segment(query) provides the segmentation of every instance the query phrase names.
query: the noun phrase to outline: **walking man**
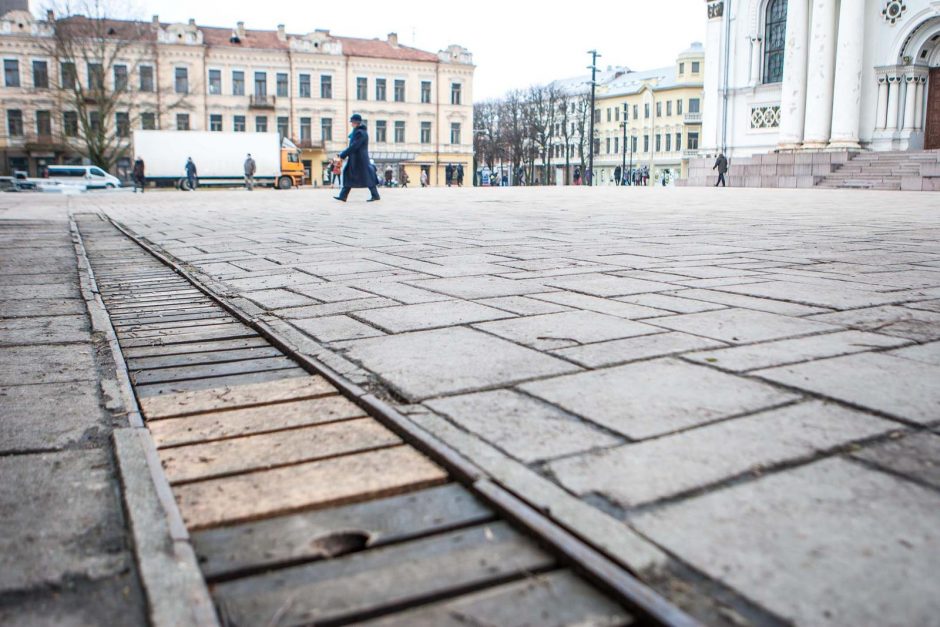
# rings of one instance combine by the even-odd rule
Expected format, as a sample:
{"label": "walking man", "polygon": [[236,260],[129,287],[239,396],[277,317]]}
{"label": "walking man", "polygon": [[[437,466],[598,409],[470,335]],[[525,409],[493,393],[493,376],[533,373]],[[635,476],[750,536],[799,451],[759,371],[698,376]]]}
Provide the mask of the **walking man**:
{"label": "walking man", "polygon": [[133,190],[136,194],[138,187],[143,194],[145,190],[145,165],[143,160],[139,155],[135,161],[133,166],[132,175],[134,186]]}
{"label": "walking man", "polygon": [[456,179],[458,187],[462,187],[464,179],[464,169],[462,164],[458,164],[456,167]]}
{"label": "walking man", "polygon": [[190,156],[187,160],[185,167],[186,177],[189,191],[195,191],[197,183],[196,179],[197,175],[197,167]]}
{"label": "walking man", "polygon": [[454,169],[452,165],[448,163],[445,169],[445,179],[447,187],[451,187],[453,182],[454,174]]}
{"label": "walking man", "polygon": [[421,187],[424,188],[429,186],[429,182],[428,171],[422,167],[421,173],[420,180]]}
{"label": "walking man", "polygon": [[352,115],[350,119],[353,129],[349,136],[349,146],[338,156],[345,161],[341,191],[335,199],[345,202],[352,188],[368,188],[371,194],[368,202],[379,201],[380,197],[377,188],[378,180],[368,154],[368,132],[360,114],[356,113]]}
{"label": "walking man", "polygon": [[718,179],[715,185],[715,187],[719,186],[726,187],[725,176],[728,171],[728,160],[722,152],[716,160],[713,170],[718,170]]}
{"label": "walking man", "polygon": [[256,172],[256,163],[249,152],[244,163],[244,168],[245,186],[248,191],[253,191],[254,183],[254,176]]}

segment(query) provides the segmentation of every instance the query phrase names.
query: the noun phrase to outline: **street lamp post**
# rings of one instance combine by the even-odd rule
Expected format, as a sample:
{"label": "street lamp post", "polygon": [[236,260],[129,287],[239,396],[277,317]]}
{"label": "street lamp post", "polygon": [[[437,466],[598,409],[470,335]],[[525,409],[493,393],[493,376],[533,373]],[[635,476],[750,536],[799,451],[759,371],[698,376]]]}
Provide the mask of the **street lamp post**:
{"label": "street lamp post", "polygon": [[627,148],[626,144],[627,140],[627,112],[628,110],[626,101],[623,105],[623,113],[621,125],[623,129],[622,163],[621,174],[621,179],[615,184],[619,185],[623,185],[623,181],[627,177],[626,162],[626,156]]}
{"label": "street lamp post", "polygon": [[630,155],[629,160],[630,178],[629,176],[630,185],[633,186],[635,182],[633,172],[632,173],[633,167],[633,143],[634,137],[633,132],[631,132],[630,141]]}
{"label": "street lamp post", "polygon": [[597,69],[596,62],[598,58],[602,56],[595,50],[591,50],[587,53],[592,55],[592,64],[587,68],[591,70],[591,79],[590,124],[589,166],[588,171],[590,174],[590,185],[594,186],[594,172],[593,168],[594,158],[594,145],[595,103],[596,81],[596,73]]}

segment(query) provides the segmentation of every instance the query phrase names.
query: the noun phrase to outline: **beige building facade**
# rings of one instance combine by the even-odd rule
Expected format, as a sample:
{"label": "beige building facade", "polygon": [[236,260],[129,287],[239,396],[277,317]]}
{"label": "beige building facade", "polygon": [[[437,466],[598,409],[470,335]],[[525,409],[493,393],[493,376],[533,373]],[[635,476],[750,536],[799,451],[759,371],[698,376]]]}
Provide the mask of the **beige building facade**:
{"label": "beige building facade", "polygon": [[[380,172],[392,167],[396,180],[405,172],[416,186],[424,169],[432,185],[444,184],[445,165],[462,163],[468,172],[472,167],[472,108],[474,67],[470,51],[455,45],[434,54],[399,44],[394,32],[383,39],[368,40],[333,36],[327,29],[300,35],[288,34],[283,26],[274,31],[249,30],[240,22],[233,28],[202,27],[194,23],[163,23],[155,16],[150,24],[114,22],[108,33],[117,38],[129,32],[139,41],[122,49],[119,58],[107,63],[104,80],[108,87],[126,81],[133,103],[113,115],[128,149],[120,167],[128,167],[133,154],[131,130],[140,129],[279,132],[299,145],[311,182],[322,186],[325,163],[347,145],[349,115],[360,112],[369,127],[371,152]],[[0,143],[1,171],[25,170],[37,176],[44,165],[79,160],[68,104],[62,100],[63,71],[49,52],[56,19],[50,15],[41,20],[24,11],[13,11],[0,18],[0,51],[5,73],[1,89],[4,122]],[[79,62],[74,72],[78,81],[91,81],[92,69]]]}

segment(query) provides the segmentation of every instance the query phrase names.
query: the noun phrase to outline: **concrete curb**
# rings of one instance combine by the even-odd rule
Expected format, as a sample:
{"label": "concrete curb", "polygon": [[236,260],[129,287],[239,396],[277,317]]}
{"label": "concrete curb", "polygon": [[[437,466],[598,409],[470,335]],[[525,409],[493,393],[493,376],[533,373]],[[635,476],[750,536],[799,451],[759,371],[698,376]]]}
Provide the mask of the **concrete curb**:
{"label": "concrete curb", "polygon": [[70,211],[69,222],[78,263],[81,292],[91,319],[93,332],[100,333],[107,339],[115,369],[115,380],[107,382],[107,387],[117,391],[114,410],[126,416],[130,427],[115,429],[112,435],[125,510],[131,527],[136,562],[148,604],[150,624],[156,627],[201,626],[213,627],[220,625],[206,584],[203,578],[184,523],[159,460],[156,447],[141,415],[116,335],[100,295],[74,215]]}

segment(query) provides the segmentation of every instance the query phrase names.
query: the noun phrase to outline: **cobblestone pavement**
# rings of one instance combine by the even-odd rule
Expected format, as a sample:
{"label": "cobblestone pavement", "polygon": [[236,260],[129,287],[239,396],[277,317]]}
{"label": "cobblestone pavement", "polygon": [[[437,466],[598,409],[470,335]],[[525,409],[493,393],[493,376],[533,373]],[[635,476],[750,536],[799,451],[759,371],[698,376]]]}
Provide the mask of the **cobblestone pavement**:
{"label": "cobblestone pavement", "polygon": [[[117,194],[40,201],[71,204],[76,211],[102,209],[200,274],[205,282],[282,331],[297,347],[393,402],[419,424],[598,543],[688,607],[703,590],[722,606],[714,621],[827,625],[939,625],[940,526],[940,199],[938,195],[816,190],[603,189],[390,190],[380,204],[331,204],[326,191]],[[664,572],[684,583],[663,583]]]}

